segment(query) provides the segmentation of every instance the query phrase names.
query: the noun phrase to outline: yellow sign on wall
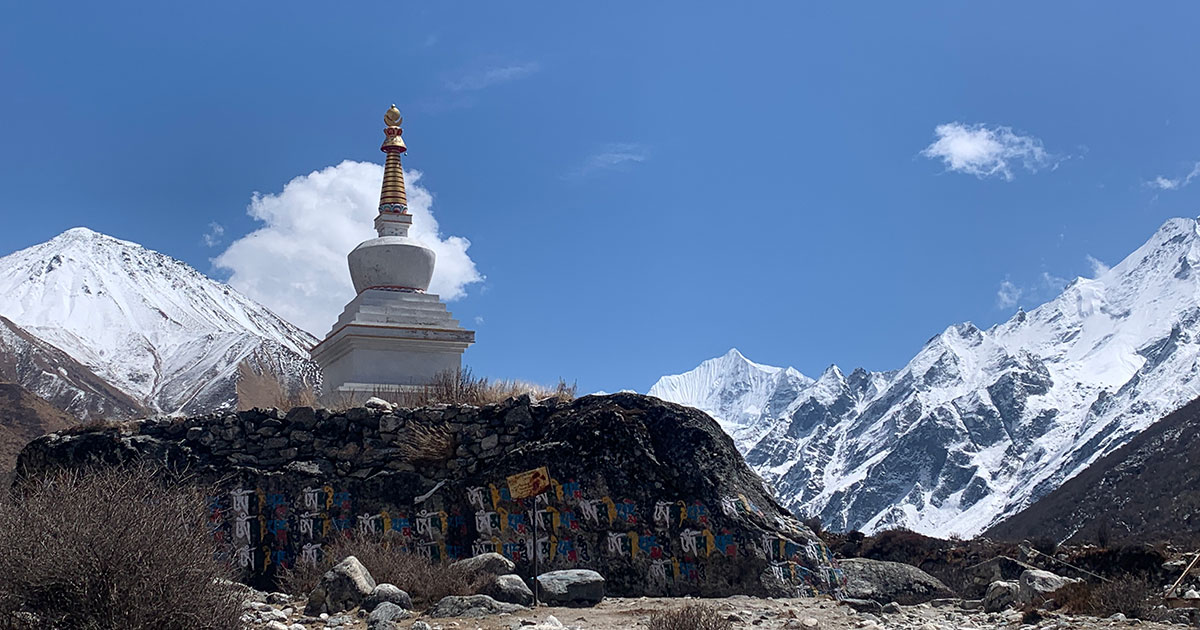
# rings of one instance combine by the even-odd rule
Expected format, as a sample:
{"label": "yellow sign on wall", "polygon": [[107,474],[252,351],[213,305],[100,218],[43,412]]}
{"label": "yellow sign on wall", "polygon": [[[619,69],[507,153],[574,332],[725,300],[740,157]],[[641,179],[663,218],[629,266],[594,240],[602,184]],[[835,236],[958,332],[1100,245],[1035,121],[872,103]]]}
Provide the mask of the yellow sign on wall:
{"label": "yellow sign on wall", "polygon": [[507,481],[511,498],[515,500],[533,497],[546,492],[550,487],[550,477],[547,466],[535,469],[507,477]]}

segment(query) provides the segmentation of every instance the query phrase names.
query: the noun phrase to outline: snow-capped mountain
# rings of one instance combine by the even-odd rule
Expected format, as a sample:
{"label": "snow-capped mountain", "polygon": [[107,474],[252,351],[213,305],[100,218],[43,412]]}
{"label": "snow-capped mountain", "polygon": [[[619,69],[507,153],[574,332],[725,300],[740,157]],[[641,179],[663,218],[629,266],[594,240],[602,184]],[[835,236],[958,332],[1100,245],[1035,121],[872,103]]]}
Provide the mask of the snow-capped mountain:
{"label": "snow-capped mountain", "polygon": [[753,364],[734,351],[682,375],[663,377],[649,394],[702,409],[722,419],[752,466],[774,485],[781,500],[801,515],[819,515],[828,528],[872,531],[899,526],[934,535],[973,535],[1040,498],[1160,418],[1200,395],[1200,234],[1196,219],[1171,219],[1140,249],[1096,279],[1077,278],[1054,300],[984,331],[969,323],[952,326],[930,340],[902,370],[884,373],[856,370],[847,377],[834,365],[814,381],[794,371]]}
{"label": "snow-capped mountain", "polygon": [[41,340],[55,346],[148,409],[165,413],[207,411],[234,403],[238,363],[247,359],[255,369],[271,371],[315,384],[320,372],[308,359],[308,350],[317,340],[231,288],[210,279],[184,263],[154,251],[83,228],[73,228],[51,240],[0,258],[0,314]]}

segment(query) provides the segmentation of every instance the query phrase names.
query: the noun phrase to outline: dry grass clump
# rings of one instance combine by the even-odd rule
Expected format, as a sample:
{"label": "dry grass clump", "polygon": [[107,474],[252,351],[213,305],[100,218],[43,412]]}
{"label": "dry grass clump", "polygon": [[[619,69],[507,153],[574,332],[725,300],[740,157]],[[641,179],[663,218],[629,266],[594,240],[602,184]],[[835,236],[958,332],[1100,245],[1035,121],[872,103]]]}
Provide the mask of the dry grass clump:
{"label": "dry grass clump", "polygon": [[[475,377],[469,367],[438,373],[432,382],[422,387],[407,391],[379,391],[374,395],[404,408],[421,407],[442,404],[467,405],[479,406],[503,402],[510,398],[527,394],[536,399],[555,398],[562,401],[570,401],[576,397],[577,385],[560,379],[557,385],[551,387],[514,380],[491,380],[486,377]],[[362,400],[352,401],[361,404]]]}
{"label": "dry grass clump", "polygon": [[229,567],[214,560],[214,549],[206,526],[204,497],[198,490],[162,479],[147,467],[108,468],[97,470],[61,470],[42,478],[25,480],[14,491],[12,501],[0,505],[0,628],[50,628],[98,630],[136,628],[231,630],[240,628],[241,603],[234,590],[214,580],[229,576]]}
{"label": "dry grass clump", "polygon": [[1154,607],[1159,594],[1155,584],[1143,577],[1127,575],[1119,579],[1096,584],[1083,582],[1070,584],[1052,593],[1050,597],[1060,604],[1063,610],[1070,613],[1106,617],[1119,613],[1129,618],[1144,619]]}
{"label": "dry grass clump", "polygon": [[474,594],[489,581],[490,576],[466,571],[445,562],[434,563],[422,556],[411,553],[402,548],[402,542],[392,535],[368,535],[356,534],[327,544],[322,550],[322,559],[314,564],[298,563],[293,569],[280,571],[278,584],[283,591],[296,595],[308,595],[323,574],[344,558],[353,555],[365,566],[377,583],[390,583],[407,592],[418,609],[432,606],[445,596]]}
{"label": "dry grass clump", "polygon": [[105,419],[94,419],[89,421],[68,427],[60,430],[61,433],[73,435],[81,434],[112,429],[121,429],[132,425],[133,421],[128,421]]}
{"label": "dry grass clump", "polygon": [[257,408],[268,408],[272,407],[285,410],[303,406],[312,407],[317,406],[318,396],[311,385],[306,385],[291,391],[284,386],[283,378],[278,374],[265,370],[255,369],[246,359],[237,365],[236,393],[237,409],[241,411]]}
{"label": "dry grass clump", "polygon": [[706,605],[698,604],[688,604],[681,608],[653,613],[650,617],[649,624],[649,630],[734,630],[734,624],[714,608]]}
{"label": "dry grass clump", "polygon": [[428,463],[444,461],[454,456],[456,445],[454,434],[444,422],[433,425],[410,423],[406,430],[400,434],[397,443],[397,448],[402,459],[416,463]]}

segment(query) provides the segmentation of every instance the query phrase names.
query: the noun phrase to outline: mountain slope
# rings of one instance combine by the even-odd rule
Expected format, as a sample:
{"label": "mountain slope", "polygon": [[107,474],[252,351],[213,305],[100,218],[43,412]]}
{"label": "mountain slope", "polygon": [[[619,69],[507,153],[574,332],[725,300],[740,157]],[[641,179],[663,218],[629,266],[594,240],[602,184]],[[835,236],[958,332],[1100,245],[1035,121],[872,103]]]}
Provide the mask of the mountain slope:
{"label": "mountain slope", "polygon": [[7,474],[11,472],[21,449],[30,441],[47,433],[67,428],[78,423],[77,419],[17,384],[0,382],[0,481],[8,482]]}
{"label": "mountain slope", "polygon": [[1099,527],[1106,526],[1113,540],[1168,541],[1189,545],[1200,539],[1200,398],[1148,427],[1123,446],[1102,458],[1052,492],[1018,513],[987,530],[987,536],[1007,540],[1050,538],[1056,540],[1096,541]]}
{"label": "mountain slope", "polygon": [[857,370],[846,377],[835,366],[798,393],[759,391],[756,399],[774,399],[771,409],[730,416],[714,403],[756,388],[735,366],[715,374],[701,369],[660,381],[649,393],[677,402],[699,407],[736,426],[731,433],[755,438],[739,444],[750,463],[774,485],[784,504],[805,515],[819,515],[830,528],[875,530],[900,526],[935,535],[973,535],[1040,498],[1162,416],[1200,395],[1200,237],[1195,219],[1171,219],[1146,244],[1097,279],[1075,279],[1058,298],[985,331],[969,323],[952,326],[930,340],[904,368],[890,374]]}
{"label": "mountain slope", "polygon": [[144,413],[142,406],[126,394],[115,388],[61,350],[37,338],[0,315],[0,380],[17,384],[81,420],[97,418],[131,418]]}
{"label": "mountain slope", "polygon": [[293,381],[317,382],[319,373],[306,354],[316,339],[231,288],[206,277],[184,263],[154,251],[82,228],[73,228],[47,242],[0,258],[0,313],[39,338],[59,348],[146,408],[163,412],[199,412],[233,404],[238,363],[246,359],[259,368],[287,375]]}

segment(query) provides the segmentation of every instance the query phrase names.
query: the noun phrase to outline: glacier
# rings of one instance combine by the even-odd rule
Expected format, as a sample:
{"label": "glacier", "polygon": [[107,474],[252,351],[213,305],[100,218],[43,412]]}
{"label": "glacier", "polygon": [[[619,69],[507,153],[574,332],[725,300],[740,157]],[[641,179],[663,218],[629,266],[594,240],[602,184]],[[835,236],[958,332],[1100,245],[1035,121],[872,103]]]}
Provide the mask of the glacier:
{"label": "glacier", "polygon": [[795,370],[755,364],[734,349],[684,374],[661,377],[648,394],[698,408],[717,418],[749,462],[772,485],[781,501],[801,517],[818,516],[829,529],[873,531],[902,527],[930,535],[972,537],[1037,500],[1168,413],[1200,395],[1200,229],[1195,219],[1170,219],[1141,247],[1095,279],[1076,278],[1055,299],[983,331],[969,322],[950,326],[929,341],[902,369],[882,373],[858,369],[847,375],[832,365],[814,380]]}

